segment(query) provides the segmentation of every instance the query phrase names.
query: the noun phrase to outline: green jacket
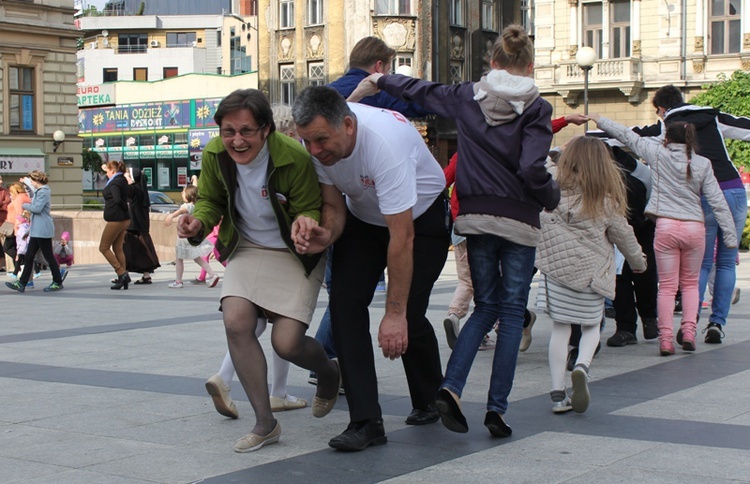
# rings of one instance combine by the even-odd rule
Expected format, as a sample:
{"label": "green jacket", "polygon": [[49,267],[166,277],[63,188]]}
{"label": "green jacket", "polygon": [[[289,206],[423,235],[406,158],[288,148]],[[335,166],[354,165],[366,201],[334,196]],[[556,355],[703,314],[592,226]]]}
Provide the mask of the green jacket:
{"label": "green jacket", "polygon": [[[303,266],[307,276],[316,266],[323,254],[303,255],[296,252],[291,237],[291,224],[300,214],[320,221],[322,200],[318,179],[309,154],[299,142],[274,130],[268,137],[269,160],[266,184],[270,200],[278,222],[281,236],[287,247]],[[188,240],[195,246],[222,220],[216,247],[220,254],[219,260],[223,262],[229,258],[239,244],[240,236],[235,224],[237,217],[235,201],[237,183],[237,171],[236,164],[226,150],[219,136],[208,143],[203,152],[199,189],[199,198],[196,203],[193,216],[203,223],[203,232]],[[285,204],[280,203],[277,193],[287,199]]]}

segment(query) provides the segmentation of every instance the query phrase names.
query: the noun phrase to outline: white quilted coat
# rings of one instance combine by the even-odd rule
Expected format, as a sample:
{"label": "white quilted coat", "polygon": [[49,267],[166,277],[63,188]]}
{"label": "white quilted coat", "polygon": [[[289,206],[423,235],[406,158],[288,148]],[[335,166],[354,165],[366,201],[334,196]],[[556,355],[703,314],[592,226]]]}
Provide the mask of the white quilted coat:
{"label": "white quilted coat", "polygon": [[554,211],[541,213],[542,239],[537,249],[536,265],[540,271],[557,282],[577,291],[590,287],[595,292],[611,299],[615,297],[615,279],[616,275],[613,243],[621,251],[633,270],[642,271],[646,269],[646,256],[643,254],[631,227],[625,217],[608,209],[608,216],[593,220],[581,217],[579,205],[574,203],[578,196],[565,189],[559,204]]}

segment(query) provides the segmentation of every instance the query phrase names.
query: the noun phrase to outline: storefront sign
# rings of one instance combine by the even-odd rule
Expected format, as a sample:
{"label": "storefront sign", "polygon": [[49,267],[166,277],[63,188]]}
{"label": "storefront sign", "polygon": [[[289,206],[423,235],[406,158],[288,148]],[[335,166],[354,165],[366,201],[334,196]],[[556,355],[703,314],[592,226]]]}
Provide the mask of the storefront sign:
{"label": "storefront sign", "polygon": [[41,171],[45,171],[45,158],[43,153],[38,150],[33,150],[38,152],[38,155],[25,154],[3,153],[0,150],[0,173],[23,173],[25,174],[35,170]]}
{"label": "storefront sign", "polygon": [[77,87],[78,106],[80,107],[102,105],[111,105],[115,104],[115,89],[114,84],[101,84],[103,85],[80,86]]}
{"label": "storefront sign", "polygon": [[89,133],[113,133],[125,131],[155,131],[157,135],[161,129],[216,127],[213,116],[221,99],[215,99],[201,99],[126,105],[104,108],[95,108],[79,109],[78,121],[80,134],[85,135]]}

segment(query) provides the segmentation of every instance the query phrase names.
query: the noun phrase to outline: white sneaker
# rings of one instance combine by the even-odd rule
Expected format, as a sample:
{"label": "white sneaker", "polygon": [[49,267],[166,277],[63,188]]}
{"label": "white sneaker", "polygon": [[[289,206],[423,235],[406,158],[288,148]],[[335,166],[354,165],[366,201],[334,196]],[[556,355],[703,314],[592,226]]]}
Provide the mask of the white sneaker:
{"label": "white sneaker", "polygon": [[307,406],[307,401],[304,399],[298,398],[294,396],[286,394],[284,398],[274,396],[270,396],[270,400],[271,408],[273,412],[283,411],[304,408]]}
{"label": "white sneaker", "polygon": [[183,288],[183,283],[181,282],[175,281],[169,284],[168,285],[169,288]]}
{"label": "white sneaker", "polygon": [[211,288],[215,287],[218,283],[220,279],[219,275],[218,274],[214,274],[214,276],[209,279],[206,283],[209,288]]}
{"label": "white sneaker", "polygon": [[447,317],[444,319],[443,323],[446,334],[447,341],[449,348],[453,349],[457,339],[459,333],[460,327],[460,319],[453,313],[449,313]]}

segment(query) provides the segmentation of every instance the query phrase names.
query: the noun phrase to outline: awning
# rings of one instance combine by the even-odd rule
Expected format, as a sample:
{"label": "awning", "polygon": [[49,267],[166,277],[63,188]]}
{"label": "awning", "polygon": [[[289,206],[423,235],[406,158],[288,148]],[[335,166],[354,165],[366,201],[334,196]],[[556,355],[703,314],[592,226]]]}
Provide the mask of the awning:
{"label": "awning", "polygon": [[0,174],[11,173],[21,173],[26,174],[34,170],[45,171],[45,161],[46,157],[45,153],[38,149],[30,148],[0,148]]}

